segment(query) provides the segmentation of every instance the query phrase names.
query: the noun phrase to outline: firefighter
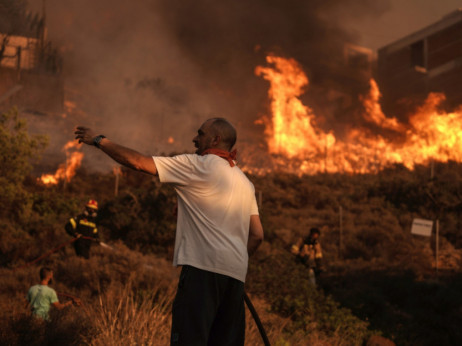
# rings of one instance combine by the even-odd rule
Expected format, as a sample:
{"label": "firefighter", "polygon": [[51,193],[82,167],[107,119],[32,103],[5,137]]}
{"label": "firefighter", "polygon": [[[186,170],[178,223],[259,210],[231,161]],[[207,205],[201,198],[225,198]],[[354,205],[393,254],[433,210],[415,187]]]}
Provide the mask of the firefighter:
{"label": "firefighter", "polygon": [[292,245],[291,249],[291,253],[297,256],[297,260],[304,264],[304,265],[308,267],[309,273],[308,275],[310,283],[314,286],[316,286],[316,276],[319,276],[322,270],[322,254],[321,245],[319,241],[320,234],[320,230],[317,228],[311,228],[309,235],[304,239],[300,237],[296,244]]}
{"label": "firefighter", "polygon": [[77,216],[70,219],[65,225],[65,229],[68,234],[78,239],[73,243],[77,256],[89,259],[91,243],[98,240],[98,232],[96,224],[96,220],[98,208],[98,204],[96,200],[89,200],[85,206],[85,210]]}

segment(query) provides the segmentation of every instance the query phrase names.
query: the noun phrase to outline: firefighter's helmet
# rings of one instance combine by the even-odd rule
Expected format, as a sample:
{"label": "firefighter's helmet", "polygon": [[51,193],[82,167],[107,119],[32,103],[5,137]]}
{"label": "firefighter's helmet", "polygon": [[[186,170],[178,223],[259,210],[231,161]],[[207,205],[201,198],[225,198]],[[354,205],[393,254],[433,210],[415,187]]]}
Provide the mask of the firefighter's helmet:
{"label": "firefighter's helmet", "polygon": [[98,210],[98,202],[95,200],[91,199],[91,201],[90,199],[86,205],[87,208],[92,208],[90,209]]}

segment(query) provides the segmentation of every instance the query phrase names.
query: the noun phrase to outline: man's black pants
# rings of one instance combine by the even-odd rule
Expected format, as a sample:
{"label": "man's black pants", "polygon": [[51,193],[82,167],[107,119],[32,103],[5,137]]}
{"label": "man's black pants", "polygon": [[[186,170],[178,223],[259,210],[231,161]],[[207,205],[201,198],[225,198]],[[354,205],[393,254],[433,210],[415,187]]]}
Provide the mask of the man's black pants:
{"label": "man's black pants", "polygon": [[244,345],[245,331],[244,283],[228,276],[207,271],[185,265],[182,269],[172,311],[172,324],[171,345],[186,345],[190,346],[209,345],[231,346]]}

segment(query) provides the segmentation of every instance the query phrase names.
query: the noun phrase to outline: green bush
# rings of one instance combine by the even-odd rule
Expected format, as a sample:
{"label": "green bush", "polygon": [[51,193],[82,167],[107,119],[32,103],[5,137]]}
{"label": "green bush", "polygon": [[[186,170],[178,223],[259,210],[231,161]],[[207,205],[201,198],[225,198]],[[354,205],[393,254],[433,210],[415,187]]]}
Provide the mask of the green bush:
{"label": "green bush", "polygon": [[113,239],[120,239],[133,248],[137,248],[145,252],[149,251],[154,252],[167,253],[168,248],[173,245],[175,234],[175,209],[176,199],[173,189],[166,185],[162,185],[158,183],[150,182],[149,185],[141,189],[123,193],[103,205],[99,213],[100,225],[109,230],[109,236]]}
{"label": "green bush", "polygon": [[261,257],[252,261],[246,285],[248,290],[255,294],[265,297],[270,304],[274,312],[290,318],[293,322],[292,326],[293,330],[288,330],[289,334],[302,329],[308,334],[316,329],[328,335],[338,335],[346,344],[359,345],[372,333],[368,329],[368,324],[353,315],[350,310],[343,308],[329,296],[325,295],[322,291],[313,287],[308,280],[308,269],[303,265],[296,263],[291,255],[287,253],[279,253],[272,256]]}
{"label": "green bush", "polygon": [[19,118],[17,110],[13,109],[0,115],[0,161],[2,164],[0,166],[0,218],[20,220],[24,214],[29,214],[32,203],[29,192],[24,187],[24,181],[31,171],[32,167],[31,161],[38,159],[39,155],[45,148],[47,144],[47,138],[43,136],[29,136],[25,120]]}

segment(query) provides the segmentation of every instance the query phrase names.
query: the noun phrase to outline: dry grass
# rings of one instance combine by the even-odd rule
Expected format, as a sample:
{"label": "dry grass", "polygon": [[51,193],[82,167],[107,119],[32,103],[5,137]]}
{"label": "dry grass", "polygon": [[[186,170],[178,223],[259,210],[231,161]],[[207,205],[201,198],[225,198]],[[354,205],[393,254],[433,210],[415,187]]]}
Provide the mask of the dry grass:
{"label": "dry grass", "polygon": [[[0,345],[93,345],[97,346],[116,345],[169,345],[171,322],[171,305],[176,289],[178,270],[172,267],[170,261],[151,255],[143,255],[127,248],[121,243],[115,243],[113,251],[102,248],[93,248],[91,260],[84,260],[75,256],[71,248],[54,255],[42,263],[16,271],[9,269],[1,268],[0,297]],[[36,320],[31,318],[24,301],[26,290],[38,281],[38,269],[45,264],[55,269],[55,282],[52,286],[59,292],[63,292],[78,296],[82,299],[83,305],[79,308],[75,307],[52,312],[50,324],[37,324]],[[292,322],[289,318],[283,318],[270,312],[269,304],[255,296],[251,296],[252,301],[259,314],[272,345],[343,345],[339,340],[319,333],[313,333],[308,337],[301,332],[290,335],[284,331]],[[247,310],[246,340],[245,345],[263,345],[262,339],[253,318]]]}
{"label": "dry grass", "polygon": [[127,285],[124,289],[109,289],[105,294],[98,297],[96,304],[90,307],[85,308],[85,312],[89,319],[93,321],[97,334],[91,338],[83,338],[87,344],[96,346],[117,345],[168,345],[170,337],[170,309],[171,303],[174,297],[174,291],[171,289],[163,293],[160,287],[155,288],[151,291],[141,296],[136,293],[131,285]]}
{"label": "dry grass", "polygon": [[[85,313],[95,327],[95,334],[90,338],[83,338],[88,345],[102,346],[116,344],[123,345],[168,345],[170,341],[171,315],[171,304],[174,298],[175,290],[173,286],[167,291],[159,287],[148,293],[141,295],[134,291],[132,286],[128,285],[123,289],[109,289],[106,294],[99,297],[97,303],[93,306],[84,308]],[[302,332],[290,335],[284,332],[285,327],[291,323],[290,319],[285,319],[268,312],[269,308],[268,304],[262,300],[253,297],[253,302],[259,314],[268,336],[272,345],[297,346],[307,345],[332,346],[347,345],[338,338],[327,337],[321,333],[315,332],[307,337]],[[249,311],[246,309],[246,335],[245,346],[263,345],[262,337]]]}

